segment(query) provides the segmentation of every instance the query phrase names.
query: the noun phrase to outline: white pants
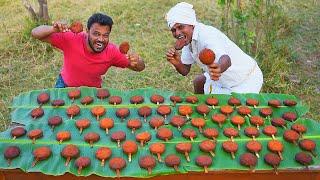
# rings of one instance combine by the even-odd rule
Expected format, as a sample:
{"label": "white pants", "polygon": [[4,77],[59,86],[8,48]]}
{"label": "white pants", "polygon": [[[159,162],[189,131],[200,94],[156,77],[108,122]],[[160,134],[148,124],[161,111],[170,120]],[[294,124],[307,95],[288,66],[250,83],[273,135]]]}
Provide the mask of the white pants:
{"label": "white pants", "polygon": [[263,75],[259,67],[256,67],[247,79],[245,80],[240,84],[236,86],[230,87],[222,87],[221,83],[218,82],[220,81],[215,81],[211,80],[210,76],[206,71],[204,74],[205,78],[206,76],[206,81],[204,85],[204,92],[205,94],[209,94],[210,86],[211,83],[212,87],[212,94],[231,94],[232,92],[241,93],[259,93],[261,89],[263,82]]}

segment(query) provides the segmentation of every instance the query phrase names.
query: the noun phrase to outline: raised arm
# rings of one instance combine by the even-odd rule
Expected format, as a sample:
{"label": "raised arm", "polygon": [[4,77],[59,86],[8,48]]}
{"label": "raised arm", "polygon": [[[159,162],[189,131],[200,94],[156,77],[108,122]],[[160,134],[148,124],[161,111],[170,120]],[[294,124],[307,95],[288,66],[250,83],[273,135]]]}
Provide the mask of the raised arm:
{"label": "raised arm", "polygon": [[32,37],[36,38],[36,39],[46,42],[50,43],[49,42],[49,37],[52,33],[59,32],[65,32],[69,31],[68,26],[64,23],[58,22],[54,22],[52,26],[46,25],[41,25],[33,29],[31,33]]}
{"label": "raised arm", "polygon": [[174,48],[171,48],[167,51],[166,56],[167,60],[170,62],[181,75],[186,76],[190,71],[191,65],[183,64],[181,61],[181,56],[179,52]]}
{"label": "raised arm", "polygon": [[145,65],[143,59],[137,54],[134,53],[130,54],[131,53],[127,54],[128,60],[129,58],[130,63],[128,68],[134,71],[138,71],[139,72],[145,69]]}

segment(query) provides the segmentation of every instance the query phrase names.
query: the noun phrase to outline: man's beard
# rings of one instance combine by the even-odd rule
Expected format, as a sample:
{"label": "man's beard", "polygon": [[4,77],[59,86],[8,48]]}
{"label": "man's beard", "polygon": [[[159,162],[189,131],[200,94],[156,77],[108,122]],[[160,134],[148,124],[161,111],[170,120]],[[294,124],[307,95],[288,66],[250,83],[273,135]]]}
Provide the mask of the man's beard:
{"label": "man's beard", "polygon": [[107,46],[103,44],[105,43],[99,41],[96,43],[101,43],[103,46],[103,48],[98,50],[96,50],[94,46],[93,41],[90,40],[90,36],[88,36],[88,42],[90,47],[94,53],[99,53],[103,51],[106,47]]}

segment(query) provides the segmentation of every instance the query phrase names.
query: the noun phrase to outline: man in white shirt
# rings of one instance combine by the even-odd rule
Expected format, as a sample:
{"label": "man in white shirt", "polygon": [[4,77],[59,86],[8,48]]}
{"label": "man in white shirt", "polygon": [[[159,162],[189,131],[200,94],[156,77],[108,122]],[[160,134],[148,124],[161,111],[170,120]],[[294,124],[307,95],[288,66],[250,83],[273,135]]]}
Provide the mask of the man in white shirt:
{"label": "man in white shirt", "polygon": [[[263,76],[261,71],[255,60],[245,53],[233,42],[224,34],[216,28],[197,22],[195,12],[193,9],[193,5],[183,2],[181,2],[170,9],[166,16],[166,19],[173,36],[176,40],[175,47],[168,50],[166,54],[167,59],[176,69],[179,73],[185,76],[190,72],[191,65],[197,63],[205,73],[198,76],[194,81],[194,85],[195,93],[202,94],[207,94],[211,93],[216,94],[229,94],[233,92],[242,93],[259,93],[263,83]],[[206,48],[211,49],[215,54],[215,62],[209,65],[202,64],[199,58],[200,51]],[[181,55],[178,50],[182,50]]]}

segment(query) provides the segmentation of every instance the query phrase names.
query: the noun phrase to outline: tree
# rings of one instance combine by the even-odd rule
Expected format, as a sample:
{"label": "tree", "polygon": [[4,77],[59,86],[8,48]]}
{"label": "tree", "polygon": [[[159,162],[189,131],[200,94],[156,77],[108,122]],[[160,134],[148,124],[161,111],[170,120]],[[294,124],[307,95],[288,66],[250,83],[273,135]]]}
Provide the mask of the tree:
{"label": "tree", "polygon": [[22,0],[24,6],[29,12],[34,20],[39,21],[43,21],[47,22],[49,21],[48,8],[47,4],[47,0],[38,0],[39,6],[39,10],[37,14],[34,9],[30,3],[29,0]]}

